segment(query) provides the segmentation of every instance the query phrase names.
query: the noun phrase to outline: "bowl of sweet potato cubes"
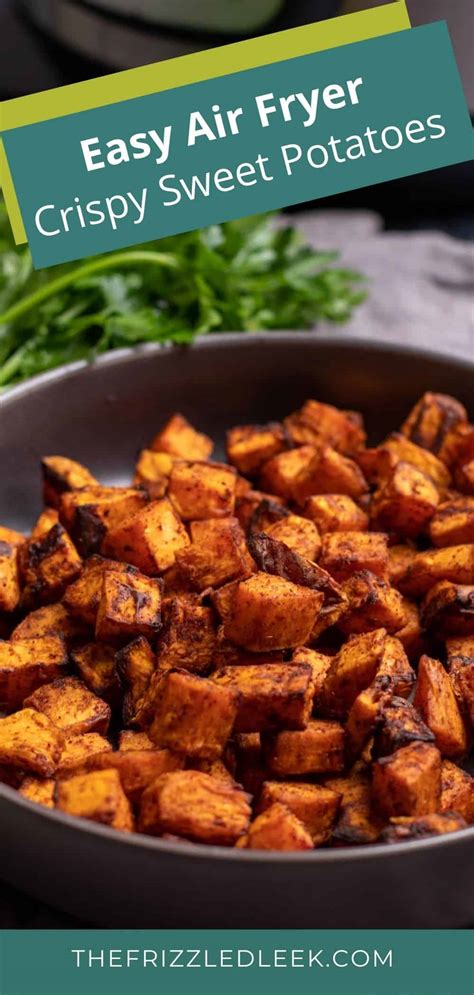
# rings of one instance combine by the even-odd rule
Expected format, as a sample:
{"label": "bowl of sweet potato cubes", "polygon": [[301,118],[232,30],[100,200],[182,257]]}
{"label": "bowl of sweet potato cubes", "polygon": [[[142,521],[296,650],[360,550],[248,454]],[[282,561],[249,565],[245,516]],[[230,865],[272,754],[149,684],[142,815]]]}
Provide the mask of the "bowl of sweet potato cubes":
{"label": "bowl of sweet potato cubes", "polygon": [[233,860],[320,857],[349,862],[368,848],[387,860],[394,846],[400,861],[416,841],[470,840],[471,871],[474,781],[468,770],[474,720],[474,427],[462,402],[425,384],[420,397],[388,433],[368,445],[362,414],[311,395],[281,417],[282,397],[265,422],[229,425],[223,455],[215,455],[213,439],[184,415],[169,409],[156,425],[143,425],[142,445],[124,483],[110,485],[67,450],[51,453],[46,437],[41,462],[43,506],[28,535],[5,522],[0,529],[0,777],[4,798],[21,800],[25,810],[87,831],[101,829],[103,839],[158,846],[171,862],[181,849],[188,859],[232,854]]}

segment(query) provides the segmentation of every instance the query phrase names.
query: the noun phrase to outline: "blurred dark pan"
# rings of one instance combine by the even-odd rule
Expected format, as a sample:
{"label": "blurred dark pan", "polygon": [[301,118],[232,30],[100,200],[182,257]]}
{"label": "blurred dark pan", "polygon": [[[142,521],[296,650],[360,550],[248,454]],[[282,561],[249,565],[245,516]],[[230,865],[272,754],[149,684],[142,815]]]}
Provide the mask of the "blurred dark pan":
{"label": "blurred dark pan", "polygon": [[[463,927],[474,922],[474,828],[447,836],[405,844],[314,851],[299,854],[250,852],[172,843],[137,835],[126,836],[100,826],[40,808],[0,784],[0,874],[12,884],[49,903],[87,920],[109,927],[386,927]],[[372,439],[380,438],[399,422],[424,390],[445,391],[472,406],[474,363],[401,348],[346,342],[342,337],[319,338],[306,332],[263,335],[227,335],[204,338],[189,350],[150,348],[111,354],[92,366],[80,364],[48,374],[17,388],[0,398],[0,523],[28,530],[39,508],[39,457],[46,453],[66,454],[86,463],[105,482],[119,482],[129,477],[137,450],[151,438],[162,421],[176,409],[222,443],[226,428],[234,424],[263,421],[289,413],[310,396],[364,413]]]}

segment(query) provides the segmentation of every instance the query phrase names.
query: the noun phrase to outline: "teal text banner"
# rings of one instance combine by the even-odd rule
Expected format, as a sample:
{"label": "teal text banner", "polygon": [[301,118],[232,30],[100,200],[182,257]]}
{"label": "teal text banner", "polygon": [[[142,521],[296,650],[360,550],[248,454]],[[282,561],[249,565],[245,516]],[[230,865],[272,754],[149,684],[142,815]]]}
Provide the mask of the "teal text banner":
{"label": "teal text banner", "polygon": [[310,200],[471,159],[474,150],[473,133],[446,25],[440,22],[244,71],[9,130],[3,133],[5,150],[36,268],[143,242],[217,222]]}
{"label": "teal text banner", "polygon": [[436,931],[328,930],[314,931],[266,930],[202,931],[42,930],[36,931],[4,931],[0,938],[0,995],[195,995],[240,995],[243,991],[251,995],[266,991],[279,995],[396,995],[472,995],[474,988],[474,943],[472,931]]}

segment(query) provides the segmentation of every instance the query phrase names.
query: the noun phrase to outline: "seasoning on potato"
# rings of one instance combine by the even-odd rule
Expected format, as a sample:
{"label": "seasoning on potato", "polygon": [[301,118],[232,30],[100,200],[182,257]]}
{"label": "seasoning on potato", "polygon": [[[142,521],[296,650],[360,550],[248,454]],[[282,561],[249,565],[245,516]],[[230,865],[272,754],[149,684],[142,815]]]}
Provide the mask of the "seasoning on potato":
{"label": "seasoning on potato", "polygon": [[116,831],[143,833],[167,840],[258,850],[309,851],[315,848],[397,843],[461,830],[474,823],[474,779],[467,770],[474,734],[474,477],[471,471],[474,430],[462,405],[452,397],[426,392],[396,431],[369,449],[361,416],[311,399],[281,422],[234,426],[227,434],[227,463],[212,460],[213,442],[178,413],[143,444],[129,486],[102,485],[85,466],[64,455],[47,455],[42,459],[44,508],[29,536],[0,525],[0,778],[29,802],[102,824]]}

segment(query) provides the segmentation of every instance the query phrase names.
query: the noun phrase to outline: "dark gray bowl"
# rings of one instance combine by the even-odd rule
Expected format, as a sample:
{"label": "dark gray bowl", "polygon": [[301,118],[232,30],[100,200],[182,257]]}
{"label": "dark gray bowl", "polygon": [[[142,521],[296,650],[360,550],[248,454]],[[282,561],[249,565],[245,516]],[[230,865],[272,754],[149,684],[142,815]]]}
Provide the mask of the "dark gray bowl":
{"label": "dark gray bowl", "polygon": [[[439,838],[406,844],[284,854],[250,852],[169,843],[142,836],[121,834],[59,813],[43,810],[0,784],[0,874],[12,884],[54,906],[107,927],[181,927],[406,928],[463,927],[474,921],[474,829]],[[80,364],[40,377],[11,391],[0,399],[0,523],[27,530],[39,508],[39,457],[46,453],[63,453],[84,461],[105,483],[129,479],[134,457],[171,412],[179,410],[222,443],[226,427],[240,422],[265,420],[287,414],[309,396],[363,411],[374,441],[399,424],[407,411],[425,389],[451,392],[468,405],[472,403],[474,364],[393,346],[348,342],[338,337],[322,338],[306,333],[273,333],[269,335],[224,335],[202,339],[190,350],[150,348],[113,353],[91,367]]]}

